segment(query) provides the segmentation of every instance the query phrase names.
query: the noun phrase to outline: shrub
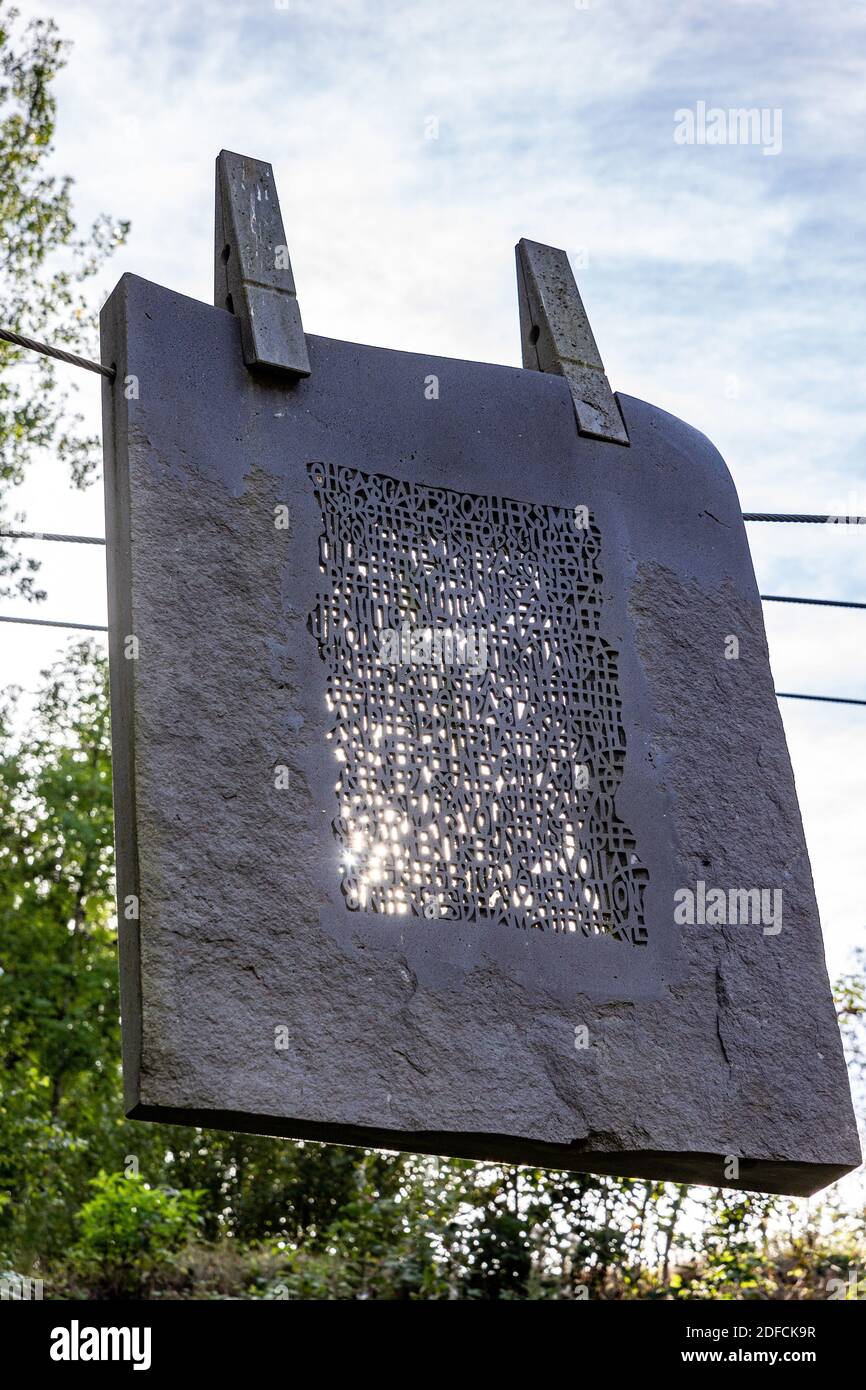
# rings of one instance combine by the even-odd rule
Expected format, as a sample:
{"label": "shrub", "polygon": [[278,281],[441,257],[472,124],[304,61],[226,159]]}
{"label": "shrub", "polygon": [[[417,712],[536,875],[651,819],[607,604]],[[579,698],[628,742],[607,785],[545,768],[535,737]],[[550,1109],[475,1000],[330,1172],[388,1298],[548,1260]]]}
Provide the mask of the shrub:
{"label": "shrub", "polygon": [[155,1283],[175,1269],[177,1254],[195,1234],[200,1224],[201,1192],[148,1186],[141,1177],[102,1173],[90,1183],[96,1193],[81,1209],[78,1216],[80,1235],[74,1253],[75,1265],[95,1295],[108,1297],[146,1296]]}

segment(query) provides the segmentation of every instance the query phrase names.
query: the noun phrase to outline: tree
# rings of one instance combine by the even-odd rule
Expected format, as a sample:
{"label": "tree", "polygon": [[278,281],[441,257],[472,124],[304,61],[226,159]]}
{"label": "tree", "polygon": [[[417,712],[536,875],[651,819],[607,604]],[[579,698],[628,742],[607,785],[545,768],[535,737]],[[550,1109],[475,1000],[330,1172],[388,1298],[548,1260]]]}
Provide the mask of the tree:
{"label": "tree", "polygon": [[[72,179],[48,173],[57,108],[51,85],[65,62],[68,49],[52,20],[35,19],[22,27],[16,10],[0,0],[0,293],[2,327],[90,356],[97,356],[94,321],[83,288],[127,235],[128,225],[103,214],[83,236],[76,228],[72,208]],[[20,515],[10,518],[6,512],[10,490],[20,483],[36,449],[50,449],[69,464],[72,482],[81,488],[94,476],[99,441],[82,433],[82,417],[70,407],[70,389],[59,389],[57,363],[0,342],[0,530],[24,519]],[[23,561],[0,536],[0,595],[15,592],[32,599],[44,596],[35,588],[36,561]]]}
{"label": "tree", "polygon": [[[78,645],[53,671],[38,703],[33,730],[21,745],[12,739],[8,725],[13,706],[7,703],[0,729],[0,1050],[4,1085],[0,1102],[0,1181],[13,1208],[19,1239],[36,1251],[44,1246],[44,1230],[56,1223],[55,1204],[63,1205],[63,1192],[87,1146],[81,1130],[65,1124],[66,1116],[92,1117],[94,1103],[103,1103],[107,1085],[116,1093],[118,1030],[111,899],[111,786],[105,668],[93,649]],[[58,1233],[63,1240],[71,1233],[61,1220]]]}

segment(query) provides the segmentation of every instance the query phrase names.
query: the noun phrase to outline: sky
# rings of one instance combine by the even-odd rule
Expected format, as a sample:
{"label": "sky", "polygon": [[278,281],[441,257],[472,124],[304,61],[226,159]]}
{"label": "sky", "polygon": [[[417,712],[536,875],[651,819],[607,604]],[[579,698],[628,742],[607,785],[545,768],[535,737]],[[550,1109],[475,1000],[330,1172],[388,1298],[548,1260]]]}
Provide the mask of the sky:
{"label": "sky", "polygon": [[[223,146],[273,163],[306,331],[394,348],[520,365],[513,245],[523,236],[568,250],[612,386],[679,415],[711,438],[728,462],[745,511],[866,513],[864,173],[866,8],[857,0],[806,6],[760,0],[646,5],[646,0],[474,0],[287,0],[154,0],[146,6],[102,0],[20,0],[21,17],[53,15],[74,47],[57,85],[59,109],[53,168],[73,176],[76,214],[83,225],[103,210],[132,220],[132,235],[93,288],[95,308],[126,270],[211,303],[213,276],[213,161]],[[832,971],[844,969],[851,948],[863,941],[866,906],[856,867],[865,848],[866,708],[781,701]],[[866,613],[768,603],[765,612],[776,689],[866,698]],[[761,592],[866,601],[866,530],[856,526],[748,526]],[[97,623],[105,622],[104,557],[100,548],[34,544],[48,596],[38,616]],[[103,534],[101,488],[76,494],[62,470],[45,457],[15,498],[31,529]],[[29,690],[68,638],[59,630],[1,626],[0,684],[15,680]],[[684,116],[737,108],[763,111],[767,139],[683,143]],[[94,430],[99,428],[99,379],[64,369]],[[33,615],[24,604],[6,601],[3,613]],[[709,117],[714,130],[734,134],[732,124]]]}

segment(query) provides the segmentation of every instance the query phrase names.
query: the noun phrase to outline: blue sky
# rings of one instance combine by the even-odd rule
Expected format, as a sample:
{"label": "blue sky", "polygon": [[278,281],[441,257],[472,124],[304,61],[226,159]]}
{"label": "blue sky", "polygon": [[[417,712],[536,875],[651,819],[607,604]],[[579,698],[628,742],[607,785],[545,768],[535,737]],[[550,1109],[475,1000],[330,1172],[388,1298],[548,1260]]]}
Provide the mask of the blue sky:
{"label": "blue sky", "polygon": [[[56,167],[76,177],[76,209],[84,222],[104,208],[133,221],[129,244],[104,276],[96,302],[126,269],[207,301],[212,295],[213,159],[222,146],[270,160],[275,169],[306,330],[398,348],[517,364],[519,360],[513,246],[521,235],[568,249],[612,385],[675,412],[708,434],[727,459],[745,510],[866,512],[866,424],[862,364],[866,303],[864,284],[865,7],[845,0],[807,7],[763,0],[647,5],[644,0],[436,3],[216,0],[119,5],[113,0],[22,0],[22,15],[54,14],[74,48],[60,83]],[[862,936],[866,907],[855,867],[863,853],[866,710],[782,702],[832,968]],[[777,688],[866,697],[866,614],[768,605],[767,624]],[[761,591],[866,600],[866,529],[751,526],[750,537]],[[39,615],[104,622],[103,558],[91,550],[40,546],[47,600]],[[698,104],[781,111],[782,149],[768,156],[759,145],[681,145],[674,140],[675,112]],[[46,459],[19,498],[34,528],[102,532],[99,488],[79,497]],[[57,632],[6,628],[3,677],[31,685],[63,639]],[[79,382],[82,407],[98,422],[98,384]],[[438,121],[438,139],[425,138],[431,117]]]}

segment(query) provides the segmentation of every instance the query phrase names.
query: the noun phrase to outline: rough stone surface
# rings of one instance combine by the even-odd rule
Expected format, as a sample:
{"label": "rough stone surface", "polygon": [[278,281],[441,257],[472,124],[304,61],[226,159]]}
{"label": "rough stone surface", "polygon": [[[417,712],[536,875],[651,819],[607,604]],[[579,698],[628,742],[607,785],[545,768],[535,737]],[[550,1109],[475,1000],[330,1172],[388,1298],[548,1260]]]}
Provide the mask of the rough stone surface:
{"label": "rough stone surface", "polygon": [[569,385],[581,434],[625,445],[629,443],[627,431],[603,367],[603,363],[566,254],[563,250],[523,239],[516,246],[518,292],[523,364],[525,368],[562,374]]}
{"label": "rough stone surface", "polygon": [[[761,610],[736,493],[722,459],[702,435],[658,409],[620,395],[630,449],[578,436],[568,383],[557,375],[394,352],[308,336],[311,377],[290,386],[258,380],[244,369],[237,321],[227,313],[125,276],[103,310],[103,360],[117,362],[117,385],[105,385],[107,514],[119,900],[139,895],[140,923],[120,921],[126,1107],[134,1117],[793,1193],[811,1193],[860,1162],[858,1144],[788,753],[772,687]],[[324,666],[307,625],[320,581],[316,556],[322,521],[307,474],[315,459],[468,493],[591,510],[601,532],[605,638],[618,652],[627,755],[615,805],[647,865],[647,945],[492,924],[349,912],[339,888],[333,749],[325,737]],[[784,928],[675,926],[673,893],[700,880],[716,886],[782,888]],[[140,642],[138,660],[125,660],[122,642],[132,632]],[[739,637],[740,660],[724,659],[726,635]],[[289,767],[290,791],[275,788],[275,766]],[[575,1050],[575,1026],[588,1025],[589,1048]],[[274,527],[276,505],[289,506],[289,529]],[[429,373],[439,376],[439,400],[424,398]],[[138,377],[139,399],[125,399],[126,375]],[[274,1048],[278,1027],[288,1028],[289,1049]],[[740,1158],[739,1179],[724,1170],[728,1155]]]}
{"label": "rough stone surface", "polygon": [[216,162],[215,251],[214,303],[232,310],[239,319],[244,360],[248,366],[297,377],[309,375],[309,361],[272,165],[223,149]]}

